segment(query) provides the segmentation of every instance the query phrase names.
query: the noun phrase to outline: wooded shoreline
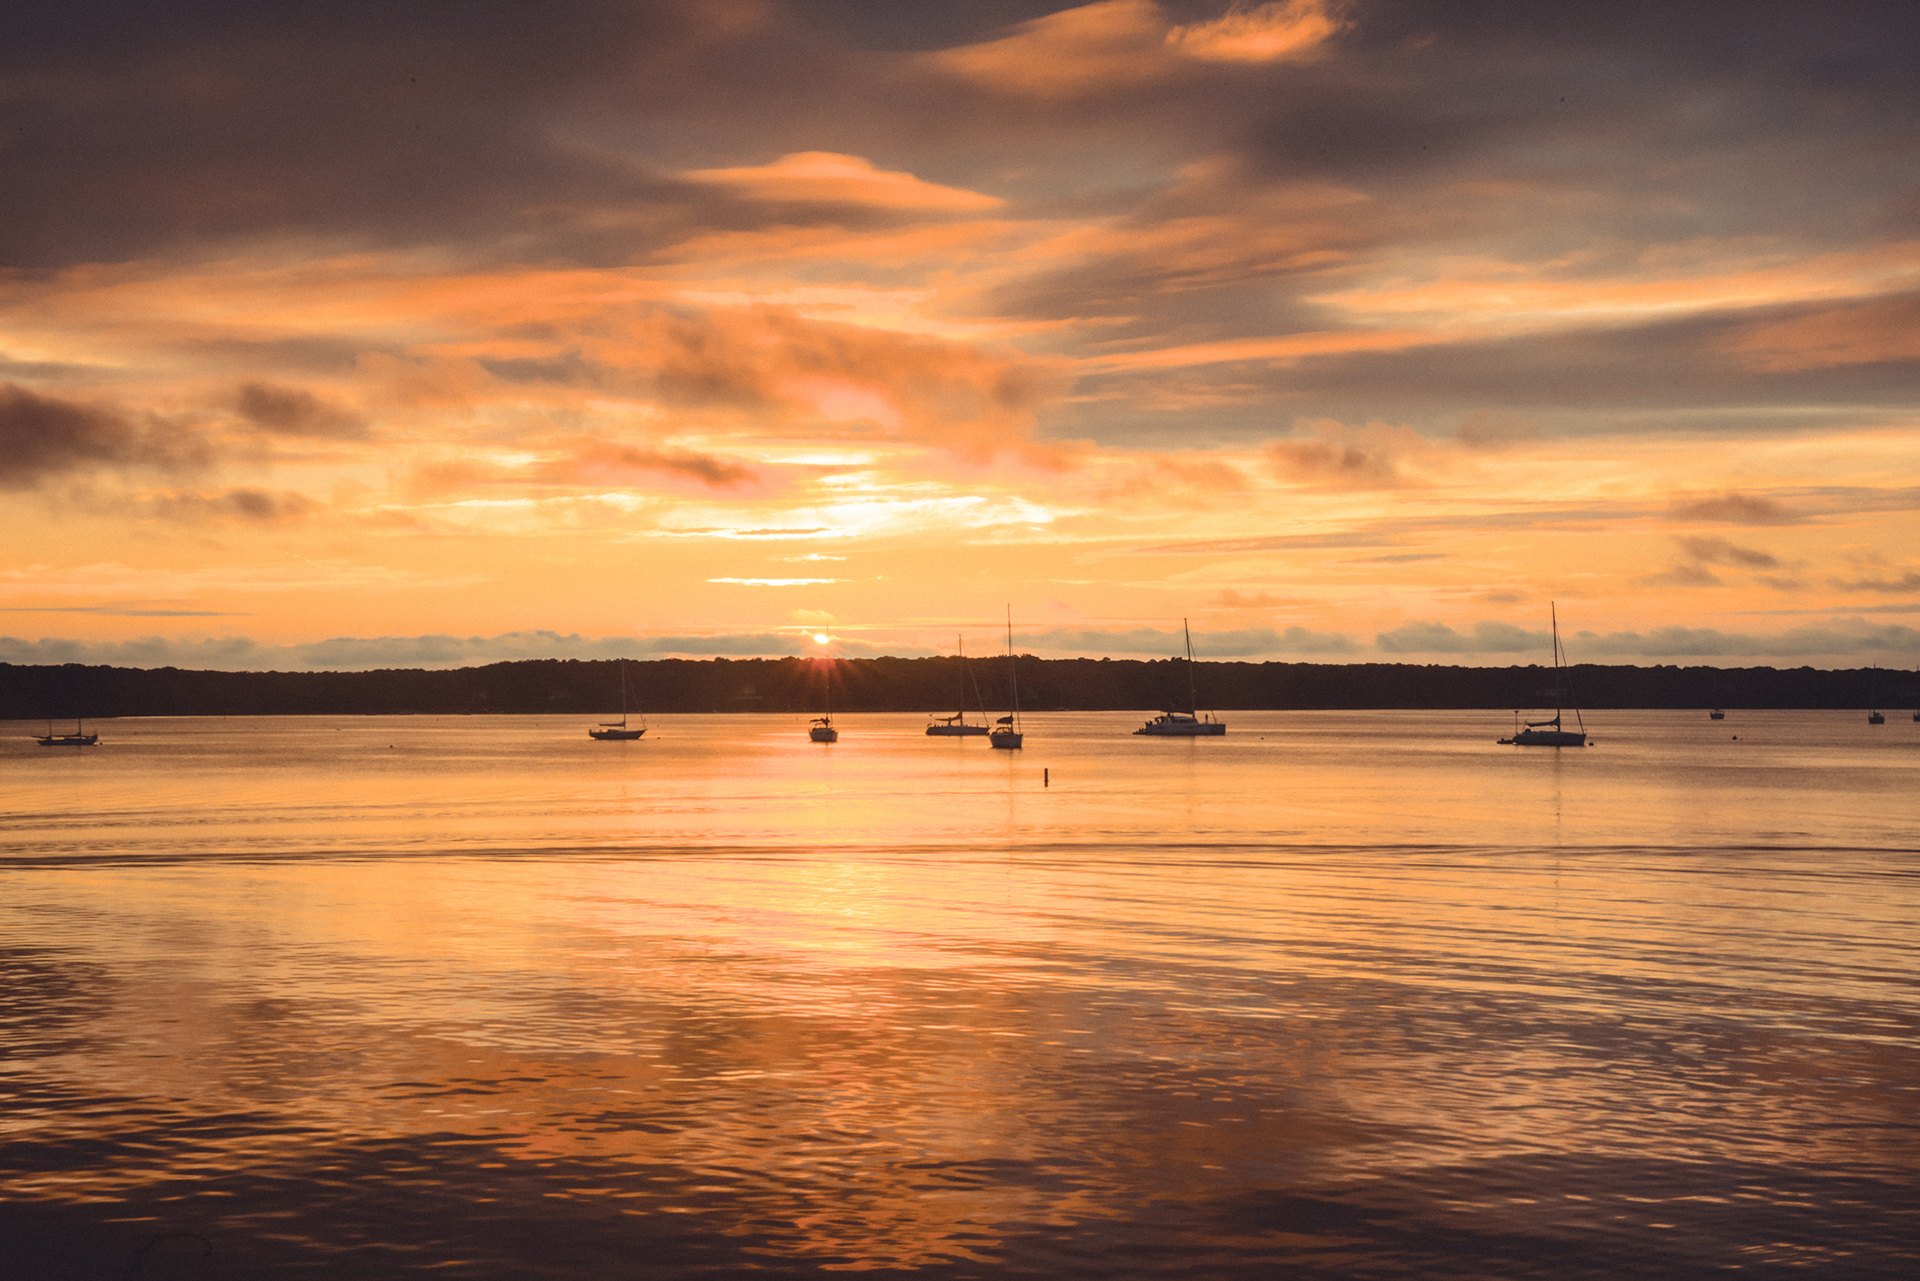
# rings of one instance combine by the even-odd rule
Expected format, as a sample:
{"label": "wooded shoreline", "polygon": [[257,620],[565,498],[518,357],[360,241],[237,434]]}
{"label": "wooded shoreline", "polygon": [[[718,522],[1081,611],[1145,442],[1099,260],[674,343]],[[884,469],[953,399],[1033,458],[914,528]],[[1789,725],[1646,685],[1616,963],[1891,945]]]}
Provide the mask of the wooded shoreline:
{"label": "wooded shoreline", "polygon": [[[525,660],[443,670],[400,669],[352,672],[235,672],[69,665],[0,665],[0,719],[131,716],[343,714],[599,713],[619,710],[620,674],[617,660]],[[641,713],[804,712],[818,709],[830,665],[835,712],[953,712],[965,677],[957,657],[927,658],[635,660],[626,663],[632,708]],[[1201,660],[1191,673],[1201,709],[1523,709],[1554,705],[1552,668],[1539,666],[1479,667],[1385,663],[1340,664]],[[1589,709],[1722,707],[1832,709],[1912,706],[1920,696],[1920,680],[1910,671],[1581,665],[1565,670],[1571,705]],[[1189,672],[1184,659],[1043,659],[1023,654],[1017,661],[1022,705],[1030,710],[1154,710],[1186,707]],[[988,709],[1004,702],[1008,664],[1003,660],[969,660]]]}

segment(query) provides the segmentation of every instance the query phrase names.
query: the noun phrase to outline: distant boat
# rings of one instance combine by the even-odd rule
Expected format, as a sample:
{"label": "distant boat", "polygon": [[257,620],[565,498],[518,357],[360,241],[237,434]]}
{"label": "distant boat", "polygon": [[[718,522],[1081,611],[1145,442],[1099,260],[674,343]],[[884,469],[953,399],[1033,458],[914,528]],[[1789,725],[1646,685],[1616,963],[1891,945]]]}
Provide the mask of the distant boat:
{"label": "distant boat", "polygon": [[1568,694],[1562,675],[1562,650],[1557,633],[1557,607],[1550,602],[1555,683],[1556,714],[1552,719],[1527,723],[1510,737],[1497,740],[1502,745],[1580,747],[1588,745],[1578,707],[1573,708],[1579,731],[1567,731],[1562,728],[1563,706]]}
{"label": "distant boat", "polygon": [[627,681],[625,660],[620,665],[622,693],[621,697],[622,715],[618,722],[604,722],[598,727],[588,729],[590,738],[601,741],[627,741],[639,739],[646,732],[645,727],[629,728]]}
{"label": "distant boat", "polygon": [[48,723],[47,735],[35,737],[38,745],[45,747],[85,747],[97,745],[99,737],[97,732],[90,734],[85,733],[81,717],[76,717],[76,728],[72,734],[54,735],[51,719]]}
{"label": "distant boat", "polygon": [[1870,710],[1868,715],[1867,722],[1871,725],[1882,725],[1886,722],[1883,713],[1877,710]]}
{"label": "distant boat", "polygon": [[833,726],[831,720],[831,703],[832,659],[826,660],[826,684],[824,706],[824,715],[810,720],[809,737],[812,742],[832,743],[837,741],[838,732]]}
{"label": "distant boat", "polygon": [[1873,669],[1875,673],[1869,699],[1870,708],[1866,722],[1871,725],[1882,725],[1886,722],[1883,713],[1877,708],[1878,698],[1878,670],[1877,665]]}
{"label": "distant boat", "polygon": [[1196,737],[1224,735],[1227,727],[1210,713],[1204,719],[1197,711],[1197,688],[1195,684],[1194,663],[1188,620],[1183,619],[1190,692],[1187,711],[1166,710],[1134,731],[1134,735]]}
{"label": "distant boat", "polygon": [[969,683],[973,684],[976,704],[984,705],[979,695],[977,683],[972,681],[972,670],[965,661],[963,640],[957,637],[957,650],[963,675],[960,692],[960,705],[962,709],[951,716],[937,718],[925,728],[926,736],[966,737],[971,736],[988,736],[990,732],[988,725],[966,723],[964,708],[966,690]]}
{"label": "distant boat", "polygon": [[1010,608],[1009,604],[1007,622],[1007,652],[1009,664],[1011,699],[1011,713],[997,720],[989,736],[990,746],[997,749],[1021,749],[1023,745],[1023,734],[1020,727],[1017,681],[1017,664],[1015,660],[1011,634]]}
{"label": "distant boat", "polygon": [[1709,716],[1710,720],[1719,721],[1725,719],[1725,713],[1723,709],[1716,708],[1710,711]]}

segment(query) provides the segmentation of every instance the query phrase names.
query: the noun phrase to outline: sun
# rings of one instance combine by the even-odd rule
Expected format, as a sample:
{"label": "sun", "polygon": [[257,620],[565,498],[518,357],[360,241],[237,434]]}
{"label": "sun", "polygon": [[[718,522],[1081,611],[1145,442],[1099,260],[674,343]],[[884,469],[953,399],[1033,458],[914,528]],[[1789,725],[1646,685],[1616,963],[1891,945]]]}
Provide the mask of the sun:
{"label": "sun", "polygon": [[826,634],[822,633],[815,633],[811,636],[815,644],[823,646],[830,644],[832,638]]}

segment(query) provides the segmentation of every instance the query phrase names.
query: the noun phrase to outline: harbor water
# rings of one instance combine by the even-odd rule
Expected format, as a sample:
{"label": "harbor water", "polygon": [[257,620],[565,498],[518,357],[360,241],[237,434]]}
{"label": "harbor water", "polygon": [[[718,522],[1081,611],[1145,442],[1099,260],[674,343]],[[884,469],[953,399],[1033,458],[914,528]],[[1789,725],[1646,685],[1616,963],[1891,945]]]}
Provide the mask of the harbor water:
{"label": "harbor water", "polygon": [[40,725],[0,725],[0,1229],[9,1277],[667,1278],[854,1271],[884,1277],[1911,1278],[1920,1258],[1920,722],[1847,712],[1589,712],[1587,749],[1502,748],[1513,718],[1498,712],[1231,712],[1224,738],[1136,738],[1139,714],[1031,714],[1022,751],[923,735],[923,716],[837,715],[838,743],[810,743],[804,716],[655,716],[639,742],[591,742],[582,717],[327,717],[100,721],[98,748],[39,748]]}

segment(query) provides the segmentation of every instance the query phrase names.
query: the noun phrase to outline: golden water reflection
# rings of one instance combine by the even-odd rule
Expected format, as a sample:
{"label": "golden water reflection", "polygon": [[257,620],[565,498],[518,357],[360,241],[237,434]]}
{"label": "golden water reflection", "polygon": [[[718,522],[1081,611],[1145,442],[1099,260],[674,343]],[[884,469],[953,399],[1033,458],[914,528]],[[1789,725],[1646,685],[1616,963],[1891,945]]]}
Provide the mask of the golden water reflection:
{"label": "golden water reflection", "polygon": [[[1274,719],[1269,739],[1169,745],[1108,740],[1102,718],[1062,718],[1059,742],[1021,760],[916,740],[918,720],[848,734],[827,757],[772,718],[690,718],[618,757],[505,750],[497,735],[542,727],[505,718],[422,724],[267,723],[252,756],[173,726],[121,725],[114,755],[30,765],[8,797],[6,925],[21,957],[11,1135],[114,1149],[9,1170],[7,1196],[44,1204],[135,1199],[143,1189],[245,1171],[286,1193],[343,1178],[321,1156],[372,1147],[408,1154],[397,1170],[442,1183],[441,1148],[486,1156],[458,1176],[474,1204],[703,1222],[751,1256],[854,1269],[991,1265],[1047,1236],[1147,1230],[1152,1206],[1188,1207],[1161,1230],[1197,1249],[1324,1249],[1356,1232],[1239,1208],[1334,1190],[1422,1188],[1429,1220],[1600,1235],[1686,1213],[1698,1183],[1619,1184],[1619,1169],[1866,1171],[1888,1179],[1920,1170],[1909,1095],[1920,1048],[1913,826],[1896,811],[1920,753],[1868,755],[1777,722],[1778,742],[1736,769],[1643,713],[1640,744],[1622,727],[1581,755],[1521,757],[1428,720]],[[258,1233],[271,1215],[240,1195],[223,1221]],[[1530,1188],[1501,1173],[1517,1162],[1559,1162]],[[1060,1246],[1059,1271],[1099,1274],[1094,1259]]]}

